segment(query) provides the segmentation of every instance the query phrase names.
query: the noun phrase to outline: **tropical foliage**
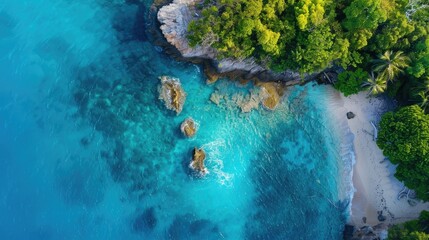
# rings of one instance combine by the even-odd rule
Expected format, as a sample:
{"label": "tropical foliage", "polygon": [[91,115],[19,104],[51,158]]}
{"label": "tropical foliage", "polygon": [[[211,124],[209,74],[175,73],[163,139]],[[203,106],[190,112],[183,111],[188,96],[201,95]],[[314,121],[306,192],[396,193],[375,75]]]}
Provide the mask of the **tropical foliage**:
{"label": "tropical foliage", "polygon": [[362,90],[362,86],[368,77],[368,73],[363,70],[364,69],[359,68],[354,71],[345,71],[339,74],[338,77],[337,81],[335,82],[334,87],[335,88],[340,91],[346,96],[352,95],[357,93]]}
{"label": "tropical foliage", "polygon": [[402,51],[399,51],[394,53],[391,51],[387,51],[382,55],[381,55],[379,59],[375,60],[375,65],[374,69],[375,71],[380,73],[382,77],[388,80],[393,81],[396,76],[400,73],[402,73],[405,68],[408,67],[409,58],[408,57],[404,55]]}
{"label": "tropical foliage", "polygon": [[399,180],[403,181],[408,188],[415,190],[419,198],[425,200],[429,200],[429,118],[420,107],[416,105],[401,108],[398,112],[391,112],[384,114],[380,123],[380,129],[377,141],[378,146],[383,150],[383,154],[389,158],[391,162],[398,165],[395,175]]}
{"label": "tropical foliage", "polygon": [[364,84],[362,85],[365,87],[366,87],[370,94],[375,95],[382,93],[386,90],[387,86],[387,82],[383,75],[379,75],[376,77],[375,77],[373,72],[371,72],[371,74]]}
{"label": "tropical foliage", "polygon": [[429,240],[429,211],[422,211],[418,219],[416,220],[409,221],[399,225],[396,225],[390,228],[388,234],[388,239],[391,240]]}

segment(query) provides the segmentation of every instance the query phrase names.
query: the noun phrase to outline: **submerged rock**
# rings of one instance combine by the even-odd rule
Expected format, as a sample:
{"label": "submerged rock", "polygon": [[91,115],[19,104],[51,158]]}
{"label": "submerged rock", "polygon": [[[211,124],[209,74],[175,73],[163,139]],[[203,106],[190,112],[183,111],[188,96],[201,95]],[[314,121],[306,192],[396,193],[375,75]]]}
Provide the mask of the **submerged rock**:
{"label": "submerged rock", "polygon": [[194,120],[190,117],[186,119],[182,122],[180,128],[183,134],[187,137],[192,137],[196,134],[197,130],[197,126],[198,127]]}
{"label": "submerged rock", "polygon": [[159,77],[161,81],[161,86],[159,89],[159,99],[163,100],[167,109],[173,110],[174,111],[178,114],[182,111],[186,98],[186,94],[182,87],[179,79],[167,76],[162,76],[160,77]]}
{"label": "submerged rock", "polygon": [[192,154],[192,160],[190,164],[190,168],[191,168],[199,173],[203,176],[209,173],[207,169],[204,164],[204,163],[206,156],[205,151],[201,148],[199,149],[195,147]]}
{"label": "submerged rock", "polygon": [[136,217],[133,223],[133,230],[136,232],[144,232],[148,230],[152,230],[156,227],[157,221],[157,220],[154,207],[150,207]]}

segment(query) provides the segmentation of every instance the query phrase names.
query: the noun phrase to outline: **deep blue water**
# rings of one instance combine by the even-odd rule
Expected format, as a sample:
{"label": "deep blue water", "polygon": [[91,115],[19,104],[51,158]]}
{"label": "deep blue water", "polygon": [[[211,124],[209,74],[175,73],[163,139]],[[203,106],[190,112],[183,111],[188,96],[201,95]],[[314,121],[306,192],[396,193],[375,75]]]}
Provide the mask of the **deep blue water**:
{"label": "deep blue water", "polygon": [[[207,86],[200,66],[175,61],[148,43],[144,30],[151,0],[137,4],[116,0],[7,0],[0,3],[0,239],[340,239],[347,214],[340,175],[343,171],[340,138],[333,129],[326,109],[329,92],[326,87],[309,85],[291,88],[275,111],[268,111],[260,107],[249,113],[242,113],[236,102],[259,90],[250,84],[243,86],[225,79]],[[159,78],[162,74],[179,78],[188,96],[182,113],[178,115],[168,110],[158,98]],[[207,153],[206,164],[210,174],[203,178],[196,177],[188,167],[193,147],[203,147]],[[180,123],[191,115],[200,125],[196,138],[184,139],[179,129]],[[209,100],[212,92],[224,96],[218,106]]]}

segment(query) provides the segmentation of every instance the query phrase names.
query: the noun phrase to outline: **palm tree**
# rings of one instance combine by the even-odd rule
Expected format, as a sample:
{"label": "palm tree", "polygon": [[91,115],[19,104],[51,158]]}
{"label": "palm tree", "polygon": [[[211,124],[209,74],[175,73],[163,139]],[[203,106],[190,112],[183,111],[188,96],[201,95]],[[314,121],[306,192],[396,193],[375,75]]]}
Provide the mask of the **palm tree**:
{"label": "palm tree", "polygon": [[374,77],[374,73],[372,71],[371,74],[367,80],[362,86],[367,88],[368,89],[370,94],[375,95],[382,93],[386,90],[387,86],[387,82],[385,78],[379,75],[376,77]]}
{"label": "palm tree", "polygon": [[380,59],[373,61],[375,62],[374,69],[377,72],[383,77],[390,81],[393,81],[396,76],[400,73],[403,72],[403,69],[409,66],[410,65],[408,65],[410,61],[409,57],[405,56],[402,51],[393,52],[391,51],[387,51],[382,55],[381,54]]}
{"label": "palm tree", "polygon": [[418,93],[418,95],[421,99],[419,106],[426,112],[426,109],[429,109],[429,93],[427,92],[422,91]]}

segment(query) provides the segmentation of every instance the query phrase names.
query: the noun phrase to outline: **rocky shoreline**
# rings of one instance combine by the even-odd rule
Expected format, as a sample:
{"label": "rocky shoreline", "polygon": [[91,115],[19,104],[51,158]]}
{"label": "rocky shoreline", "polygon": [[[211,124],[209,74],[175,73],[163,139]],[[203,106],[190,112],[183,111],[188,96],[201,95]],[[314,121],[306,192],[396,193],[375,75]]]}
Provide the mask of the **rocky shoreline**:
{"label": "rocky shoreline", "polygon": [[253,59],[245,59],[241,60],[228,58],[224,59],[216,59],[216,50],[210,47],[206,47],[198,46],[194,48],[190,47],[186,37],[188,24],[198,16],[195,7],[200,1],[198,0],[174,0],[169,3],[156,3],[152,10],[156,12],[156,23],[152,26],[158,29],[158,34],[155,34],[155,43],[163,47],[168,54],[179,60],[187,61],[195,63],[203,63],[205,68],[205,72],[216,73],[216,77],[227,77],[231,79],[278,82],[282,82],[286,86],[302,84],[317,79],[324,80],[325,74],[318,73],[306,74],[300,74],[299,72],[288,70],[280,73],[269,70],[260,65]]}

